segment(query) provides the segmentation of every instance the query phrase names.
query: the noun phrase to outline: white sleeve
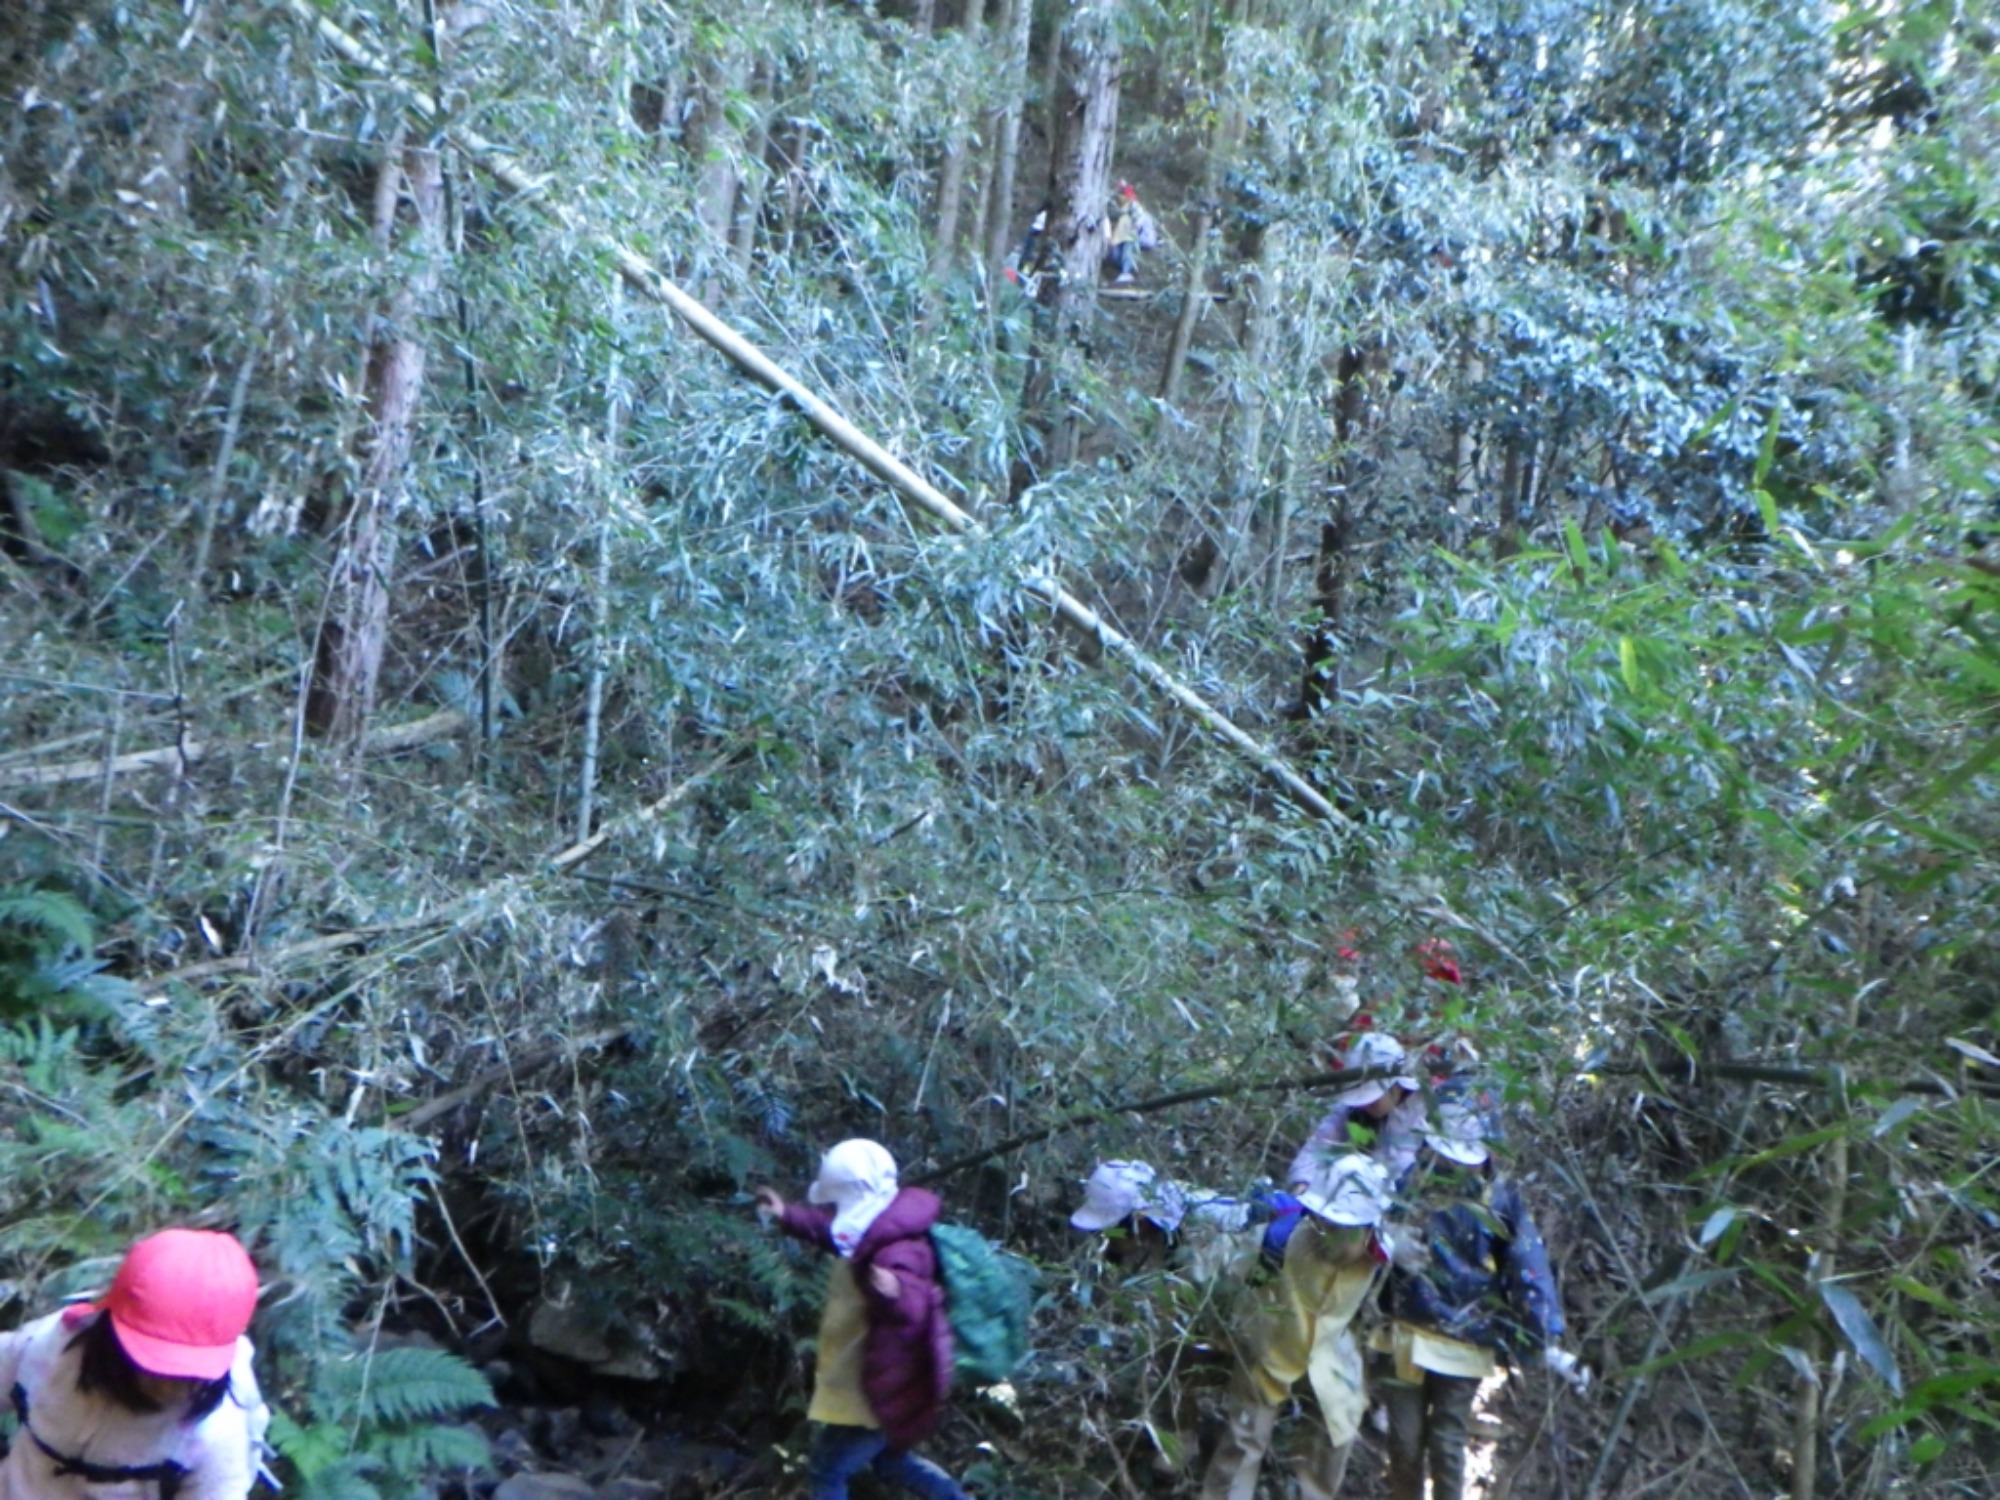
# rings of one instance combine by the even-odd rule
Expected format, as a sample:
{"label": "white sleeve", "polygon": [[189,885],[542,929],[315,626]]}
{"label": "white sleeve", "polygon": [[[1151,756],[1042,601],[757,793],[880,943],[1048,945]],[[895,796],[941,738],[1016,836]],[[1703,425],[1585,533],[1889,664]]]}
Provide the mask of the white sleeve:
{"label": "white sleeve", "polygon": [[238,1348],[230,1374],[232,1397],[244,1410],[254,1469],[270,1450],[266,1436],[271,1418],[271,1412],[262,1395],[254,1370],[254,1348],[247,1336],[238,1339]]}
{"label": "white sleeve", "polygon": [[0,1403],[10,1404],[10,1392],[19,1379],[22,1355],[39,1323],[31,1324],[0,1335]]}
{"label": "white sleeve", "polygon": [[229,1374],[230,1392],[221,1405],[199,1425],[190,1469],[180,1491],[180,1500],[246,1500],[262,1467],[270,1412],[262,1396],[253,1368],[254,1351],[247,1337],[239,1340],[236,1357]]}

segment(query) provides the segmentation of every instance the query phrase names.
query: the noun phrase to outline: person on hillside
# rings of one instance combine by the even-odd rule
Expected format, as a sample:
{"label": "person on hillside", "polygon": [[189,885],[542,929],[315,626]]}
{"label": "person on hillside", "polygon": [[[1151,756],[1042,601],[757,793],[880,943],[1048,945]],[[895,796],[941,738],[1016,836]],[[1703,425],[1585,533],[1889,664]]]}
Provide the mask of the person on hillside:
{"label": "person on hillside", "polygon": [[1253,1215],[1251,1202],[1160,1178],[1153,1167],[1144,1161],[1102,1161],[1084,1183],[1084,1199],[1068,1220],[1074,1230],[1105,1235],[1107,1259],[1128,1274],[1174,1263],[1200,1286],[1235,1273],[1240,1275],[1256,1252],[1256,1237],[1248,1233]]}
{"label": "person on hillside", "polygon": [[242,1245],[228,1233],[169,1228],[132,1245],[103,1298],[49,1314],[0,1337],[0,1383],[8,1392],[20,1426],[0,1467],[0,1500],[89,1500],[109,1486],[145,1500],[243,1500],[261,1470],[269,1415],[253,1371],[253,1347],[246,1335],[258,1297],[257,1273]]}
{"label": "person on hillside", "polygon": [[1039,257],[1052,206],[1049,200],[1045,200],[1034,215],[1015,256],[1014,265],[1018,269],[1019,277],[1032,277],[1040,271]]}
{"label": "person on hillside", "polygon": [[1198,1400],[1193,1371],[1221,1354],[1227,1310],[1258,1256],[1261,1225],[1253,1225],[1252,1202],[1161,1178],[1148,1162],[1128,1160],[1100,1161],[1084,1183],[1084,1199],[1069,1218],[1071,1228],[1101,1238],[1103,1258],[1126,1295],[1105,1301],[1132,1320],[1133,1327],[1099,1332],[1097,1340],[1131,1338],[1135,1346],[1116,1356],[1112,1383],[1120,1399],[1145,1407],[1147,1420],[1137,1425],[1153,1445],[1153,1467],[1162,1474],[1176,1474],[1198,1447]]}
{"label": "person on hillside", "polygon": [[1225,1427],[1200,1485],[1201,1500],[1252,1500],[1280,1408],[1301,1376],[1307,1377],[1321,1412],[1307,1449],[1291,1461],[1301,1500],[1333,1500],[1339,1489],[1365,1408],[1361,1353],[1352,1325],[1391,1250],[1379,1229],[1390,1202],[1388,1174],[1380,1162],[1357,1152],[1319,1164],[1298,1193],[1304,1212],[1286,1239],[1276,1277],[1248,1293],[1239,1311],[1234,1342],[1237,1361]]}
{"label": "person on hillside", "polygon": [[1441,1100],[1422,1134],[1426,1151],[1402,1194],[1412,1205],[1410,1232],[1397,1234],[1398,1248],[1384,1298],[1390,1322],[1377,1332],[1378,1392],[1388,1412],[1390,1500],[1424,1500],[1427,1467],[1431,1500],[1462,1500],[1466,1446],[1475,1395],[1502,1358],[1539,1354],[1546,1365],[1580,1391],[1588,1386],[1589,1372],[1559,1346],[1565,1325],[1545,1246],[1517,1187],[1496,1173],[1481,1116],[1464,1096]]}
{"label": "person on hillside", "polygon": [[1159,231],[1157,223],[1139,201],[1135,188],[1129,181],[1120,181],[1107,216],[1108,230],[1107,263],[1114,272],[1114,285],[1135,283],[1140,252],[1158,249]]}
{"label": "person on hillside", "polygon": [[[1358,1150],[1381,1160],[1393,1184],[1412,1166],[1420,1150],[1425,1111],[1420,1079],[1412,1072],[1401,1072],[1360,1083],[1335,1096],[1330,1107],[1294,1157],[1285,1179],[1297,1192],[1331,1157]],[[1409,1065],[1403,1045],[1385,1032],[1363,1031],[1347,1048],[1340,1062],[1344,1070],[1404,1069]]]}
{"label": "person on hillside", "polygon": [[940,1199],[926,1189],[899,1187],[897,1165],[888,1151],[873,1140],[851,1139],[826,1151],[805,1205],[789,1204],[769,1186],[756,1190],[757,1211],[785,1233],[835,1255],[818,1334],[816,1378],[807,1418],[815,1424],[807,1463],[810,1500],[845,1500],[850,1480],[865,1468],[927,1500],[963,1500],[963,1491],[948,1473],[910,1450],[934,1431],[942,1416],[953,1371],[953,1341],[929,1231],[941,1215]]}

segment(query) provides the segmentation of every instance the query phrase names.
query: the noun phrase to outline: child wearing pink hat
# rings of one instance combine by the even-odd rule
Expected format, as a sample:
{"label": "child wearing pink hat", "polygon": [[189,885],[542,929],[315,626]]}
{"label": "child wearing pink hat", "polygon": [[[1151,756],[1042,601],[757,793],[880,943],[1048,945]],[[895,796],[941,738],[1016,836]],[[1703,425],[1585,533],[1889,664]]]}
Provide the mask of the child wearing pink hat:
{"label": "child wearing pink hat", "polygon": [[0,1500],[104,1500],[106,1486],[141,1500],[244,1500],[259,1470],[269,1416],[252,1370],[253,1349],[245,1334],[257,1301],[257,1273],[242,1245],[231,1234],[172,1228],[137,1242],[126,1255],[107,1294],[97,1302],[64,1308],[0,1337],[0,1389],[5,1389],[21,1425],[0,1468]]}

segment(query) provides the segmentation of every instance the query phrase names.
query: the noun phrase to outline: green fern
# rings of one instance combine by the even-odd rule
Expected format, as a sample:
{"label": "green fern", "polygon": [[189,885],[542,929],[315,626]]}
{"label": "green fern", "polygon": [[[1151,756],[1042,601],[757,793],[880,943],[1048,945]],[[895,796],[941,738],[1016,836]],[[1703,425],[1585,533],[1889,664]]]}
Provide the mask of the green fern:
{"label": "green fern", "polygon": [[309,1477],[301,1473],[298,1500],[384,1500],[383,1492],[368,1476],[378,1471],[381,1466],[366,1455],[357,1455],[334,1463]]}
{"label": "green fern", "polygon": [[460,1425],[431,1424],[407,1431],[386,1433],[371,1451],[389,1471],[401,1474],[430,1473],[453,1470],[483,1469],[490,1461],[490,1449],[485,1435],[476,1428]]}
{"label": "green fern", "polygon": [[437,1349],[399,1348],[322,1362],[307,1401],[315,1421],[306,1426],[278,1413],[269,1429],[273,1445],[296,1472],[304,1500],[398,1500],[416,1492],[426,1476],[448,1470],[484,1469],[490,1458],[485,1437],[475,1429],[443,1420],[471,1408],[496,1404],[485,1376],[459,1357]]}
{"label": "green fern", "polygon": [[129,983],[105,974],[106,962],[96,957],[94,923],[89,910],[62,892],[31,887],[19,887],[0,892],[0,1014],[16,1017],[61,1012],[121,1019],[145,1017],[137,992]]}
{"label": "green fern", "polygon": [[[87,955],[94,951],[94,925],[89,911],[72,898],[59,892],[34,888],[18,888],[0,892],[0,927],[42,935],[42,942],[27,945],[37,951],[57,953],[74,947]],[[0,948],[8,945],[4,935],[0,935]]]}
{"label": "green fern", "polygon": [[323,1364],[312,1400],[317,1418],[368,1428],[433,1420],[472,1407],[489,1407],[495,1404],[490,1385],[483,1374],[459,1357],[437,1349],[396,1348]]}

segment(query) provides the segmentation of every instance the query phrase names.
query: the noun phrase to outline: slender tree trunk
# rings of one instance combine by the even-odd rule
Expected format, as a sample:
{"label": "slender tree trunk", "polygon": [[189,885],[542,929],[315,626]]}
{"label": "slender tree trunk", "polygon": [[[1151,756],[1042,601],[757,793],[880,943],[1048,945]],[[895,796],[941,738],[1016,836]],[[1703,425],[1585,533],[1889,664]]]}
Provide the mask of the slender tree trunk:
{"label": "slender tree trunk", "polygon": [[[696,108],[688,123],[686,138],[696,174],[696,211],[703,228],[711,265],[719,265],[715,257],[728,257],[732,245],[743,145],[739,128],[729,115],[730,100],[743,91],[748,64],[738,39],[732,35],[719,42],[722,51],[709,57],[700,68]],[[712,273],[702,278],[701,296],[712,307],[722,295],[721,277]]]}
{"label": "slender tree trunk", "polygon": [[1465,336],[1461,357],[1459,388],[1463,409],[1453,432],[1452,470],[1451,486],[1456,507],[1462,516],[1473,516],[1479,489],[1478,460],[1478,423],[1473,413],[1477,410],[1479,390],[1487,374],[1482,350],[1486,327],[1484,318],[1475,318]]}
{"label": "slender tree trunk", "polygon": [[610,662],[612,527],[620,466],[620,450],[625,403],[620,350],[623,278],[613,275],[610,306],[613,335],[607,378],[607,403],[604,444],[605,461],[598,476],[602,492],[598,521],[592,588],[591,666],[588,682],[580,773],[576,839],[579,843],[591,836],[601,741],[602,706]]}
{"label": "slender tree trunk", "polygon": [[1033,0],[1011,0],[1003,110],[995,134],[995,158],[989,193],[989,217],[986,227],[986,251],[989,280],[997,282],[1013,244],[1014,204],[1029,71]]}
{"label": "slender tree trunk", "polygon": [[1502,561],[1517,554],[1520,548],[1521,504],[1524,470],[1524,449],[1528,440],[1523,433],[1509,433],[1504,448],[1493,555]]}
{"label": "slender tree trunk", "polygon": [[1241,0],[1224,11],[1225,32],[1217,44],[1221,56],[1216,65],[1215,93],[1221,100],[1206,148],[1183,286],[1183,298],[1162,373],[1160,392],[1162,401],[1176,402],[1195,328],[1208,306],[1207,279],[1208,252],[1220,207],[1218,199],[1225,169],[1234,155],[1243,130],[1243,111],[1232,91],[1227,71],[1227,29]]}
{"label": "slender tree trunk", "polygon": [[[928,274],[933,283],[941,282],[949,272],[957,253],[958,225],[964,195],[971,110],[962,105],[956,111],[949,130],[940,171],[935,240]],[[980,47],[984,21],[985,0],[968,0],[964,28],[969,47]]]}
{"label": "slender tree trunk", "polygon": [[413,209],[418,250],[409,277],[393,294],[375,329],[367,357],[366,395],[368,426],[363,441],[359,489],[348,511],[333,569],[330,595],[315,650],[314,680],[308,707],[309,721],[346,753],[358,747],[372,717],[387,642],[390,596],[398,542],[397,523],[424,385],[426,349],[418,331],[438,292],[444,225],[443,188],[439,152],[427,146],[406,146],[400,130],[385,152],[376,194],[375,240],[385,260],[395,246],[398,206],[406,196]]}
{"label": "slender tree trunk", "polygon": [[1249,549],[1260,493],[1260,460],[1267,401],[1265,379],[1275,343],[1276,297],[1271,286],[1281,226],[1273,222],[1259,230],[1239,283],[1244,306],[1243,353],[1230,386],[1228,423],[1220,463],[1220,559],[1214,591],[1222,593],[1235,582]]}
{"label": "slender tree trunk", "polygon": [[1289,541],[1290,519],[1296,507],[1296,498],[1303,466],[1298,459],[1297,448],[1303,403],[1294,398],[1287,417],[1280,447],[1280,476],[1271,496],[1271,542],[1267,572],[1267,607],[1274,616],[1282,611],[1285,583],[1285,556]]}
{"label": "slender tree trunk", "polygon": [[752,76],[752,95],[755,112],[746,144],[733,211],[732,249],[734,262],[740,271],[747,273],[752,263],[770,175],[768,159],[770,142],[768,121],[775,84],[774,66],[768,58],[759,58]]}
{"label": "slender tree trunk", "polygon": [[1309,718],[1328,709],[1338,693],[1338,660],[1342,651],[1357,510],[1356,494],[1362,474],[1361,443],[1371,429],[1369,387],[1376,366],[1384,360],[1380,351],[1350,344],[1339,359],[1334,416],[1334,433],[1337,455],[1332,488],[1332,513],[1321,525],[1316,558],[1314,585],[1316,619],[1305,644],[1299,714]]}
{"label": "slender tree trunk", "polygon": [[1074,462],[1078,436],[1075,400],[1082,362],[1088,358],[1106,239],[1106,214],[1118,109],[1121,57],[1117,28],[1120,0],[1082,0],[1063,33],[1058,128],[1051,165],[1050,212],[1040,251],[1040,280],[1033,349],[1023,402],[1024,420],[1041,437],[1042,463],[1017,462],[1009,493],[1015,499],[1042,473],[1056,472]]}

